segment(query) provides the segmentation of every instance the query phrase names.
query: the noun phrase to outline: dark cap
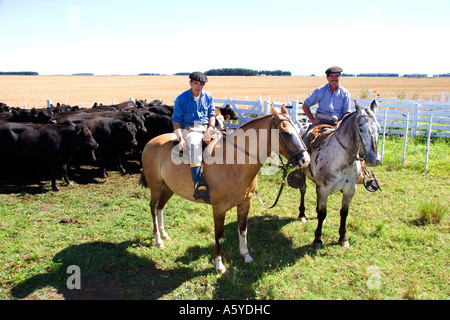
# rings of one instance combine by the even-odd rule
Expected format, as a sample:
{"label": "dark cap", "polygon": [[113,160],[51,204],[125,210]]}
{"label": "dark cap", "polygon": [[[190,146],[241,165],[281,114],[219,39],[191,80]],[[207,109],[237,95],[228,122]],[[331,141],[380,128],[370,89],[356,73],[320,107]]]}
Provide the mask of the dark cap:
{"label": "dark cap", "polygon": [[193,81],[205,82],[205,84],[208,80],[207,76],[204,73],[200,72],[194,72],[189,75],[189,78]]}
{"label": "dark cap", "polygon": [[343,72],[343,69],[337,66],[333,66],[329,68],[325,71],[326,76],[327,75],[328,75],[332,73],[339,73]]}

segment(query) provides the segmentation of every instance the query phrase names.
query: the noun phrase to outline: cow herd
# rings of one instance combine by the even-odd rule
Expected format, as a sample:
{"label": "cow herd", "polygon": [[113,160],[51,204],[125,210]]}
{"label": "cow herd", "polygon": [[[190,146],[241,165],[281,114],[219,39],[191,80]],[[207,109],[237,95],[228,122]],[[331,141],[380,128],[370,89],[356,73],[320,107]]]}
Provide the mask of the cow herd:
{"label": "cow herd", "polygon": [[[52,179],[52,190],[59,190],[56,180],[62,177],[68,185],[72,183],[69,170],[81,170],[80,167],[97,168],[96,175],[106,179],[108,170],[117,170],[125,175],[127,164],[134,162],[140,163],[141,152],[149,140],[161,134],[173,131],[171,118],[174,108],[157,100],[148,103],[142,100],[126,101],[119,104],[107,106],[94,104],[93,108],[82,108],[59,104],[43,109],[28,109],[14,108],[0,102],[0,164],[1,172],[0,185],[14,185],[49,179]],[[218,109],[223,114],[230,115],[232,120],[238,117],[229,106]]]}

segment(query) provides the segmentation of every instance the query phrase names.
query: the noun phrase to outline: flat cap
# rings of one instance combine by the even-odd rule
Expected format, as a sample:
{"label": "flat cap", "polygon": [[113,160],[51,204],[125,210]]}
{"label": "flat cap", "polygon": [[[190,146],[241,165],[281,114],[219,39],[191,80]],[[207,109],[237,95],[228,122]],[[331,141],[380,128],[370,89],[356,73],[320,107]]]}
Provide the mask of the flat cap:
{"label": "flat cap", "polygon": [[194,72],[189,75],[189,78],[193,81],[205,82],[205,84],[208,80],[207,76],[204,73],[200,72]]}
{"label": "flat cap", "polygon": [[343,72],[343,69],[337,66],[333,66],[329,68],[325,71],[326,76],[327,75],[328,75],[332,73],[339,73]]}

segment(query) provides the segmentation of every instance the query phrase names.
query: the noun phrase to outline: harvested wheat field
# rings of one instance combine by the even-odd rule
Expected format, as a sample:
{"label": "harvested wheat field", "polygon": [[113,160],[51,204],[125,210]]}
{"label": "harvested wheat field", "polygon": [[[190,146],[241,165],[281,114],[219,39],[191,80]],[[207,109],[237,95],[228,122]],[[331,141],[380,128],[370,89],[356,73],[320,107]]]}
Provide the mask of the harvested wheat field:
{"label": "harvested wheat field", "polygon": [[[35,107],[45,107],[49,98],[53,104],[66,102],[71,105],[80,105],[82,99],[84,108],[92,106],[97,100],[105,105],[111,104],[114,98],[116,103],[132,98],[153,100],[159,98],[168,104],[172,104],[174,97],[189,88],[189,80],[187,76],[0,76],[0,101],[15,107],[23,107],[25,100],[28,108]],[[205,89],[218,98],[233,98],[255,100],[261,95],[262,100],[277,100],[286,101],[286,99],[303,101],[317,87],[326,83],[325,77],[228,77],[210,76]],[[380,97],[391,98],[409,93],[411,98],[422,96],[424,100],[429,100],[431,96],[440,100],[442,92],[450,93],[450,78],[347,78],[343,77],[340,84],[348,89],[355,99],[363,89],[369,89],[373,97]]]}

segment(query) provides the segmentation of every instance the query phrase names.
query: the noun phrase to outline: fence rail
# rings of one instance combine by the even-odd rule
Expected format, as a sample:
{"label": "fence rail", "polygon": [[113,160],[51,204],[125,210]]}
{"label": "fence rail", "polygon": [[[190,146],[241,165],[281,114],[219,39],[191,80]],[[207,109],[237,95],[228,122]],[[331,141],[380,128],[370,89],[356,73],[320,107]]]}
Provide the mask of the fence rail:
{"label": "fence rail", "polygon": [[[444,102],[413,100],[391,99],[376,99],[378,105],[377,114],[377,119],[382,127],[381,134],[396,134],[403,135],[405,132],[413,138],[418,135],[427,135],[431,129],[431,136],[442,137],[450,137],[450,102]],[[291,112],[291,116],[293,120],[298,126],[303,126],[309,122],[301,107],[302,103],[297,101],[288,101],[284,102],[276,101],[261,101],[259,96],[257,101],[238,100],[228,99],[214,99],[215,104],[230,105],[239,115],[239,120],[236,122],[229,122],[228,127],[236,127],[249,121],[255,116],[270,114],[270,103],[276,108],[280,108],[283,103]],[[354,99],[351,105],[351,111],[355,110],[355,100],[362,108],[368,108],[373,100],[371,99]],[[314,114],[318,106],[311,106],[311,110]],[[405,129],[408,122],[408,130]]]}

